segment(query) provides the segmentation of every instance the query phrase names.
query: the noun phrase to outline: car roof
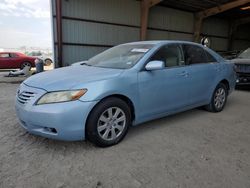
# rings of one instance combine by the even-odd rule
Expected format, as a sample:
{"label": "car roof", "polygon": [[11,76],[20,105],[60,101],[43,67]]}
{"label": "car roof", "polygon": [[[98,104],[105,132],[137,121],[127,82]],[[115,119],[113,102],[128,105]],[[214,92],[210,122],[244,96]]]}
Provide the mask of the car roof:
{"label": "car roof", "polygon": [[12,53],[22,55],[26,55],[20,52],[10,52],[6,51],[4,52],[0,52],[0,54]]}
{"label": "car roof", "polygon": [[201,47],[202,48],[208,52],[212,55],[218,60],[216,61],[223,61],[224,59],[218,54],[209,48],[204,46],[201,44],[193,42],[177,40],[154,40],[150,41],[142,41],[127,43],[125,44],[138,44],[145,45],[149,44],[153,45],[157,48],[163,45],[168,44],[188,44]]}
{"label": "car roof", "polygon": [[126,43],[127,44],[132,44],[130,45],[135,44],[135,45],[138,44],[143,44],[141,45],[146,44],[144,45],[149,44],[155,45],[168,44],[174,43],[185,44],[189,44],[193,45],[204,46],[198,43],[186,41],[176,40],[154,40],[150,41],[150,40],[148,41],[141,41]]}

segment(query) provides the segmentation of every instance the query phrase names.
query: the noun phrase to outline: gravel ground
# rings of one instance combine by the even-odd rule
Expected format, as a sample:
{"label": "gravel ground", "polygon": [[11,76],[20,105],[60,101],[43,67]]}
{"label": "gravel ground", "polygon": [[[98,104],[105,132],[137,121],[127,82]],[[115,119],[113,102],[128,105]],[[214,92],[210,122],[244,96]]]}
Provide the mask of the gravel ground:
{"label": "gravel ground", "polygon": [[24,131],[18,124],[14,109],[14,95],[19,84],[0,82],[0,187],[7,188],[15,187],[22,188],[43,188],[90,187],[97,188],[104,187],[123,188],[134,187],[177,187],[204,188],[209,187],[224,188],[250,188],[250,117],[249,113],[250,103],[250,91],[235,91],[229,98],[228,103],[224,111],[216,114],[196,109],[161,119],[153,121],[131,128],[125,139],[118,145],[104,149],[98,148],[87,142],[61,142],[31,135]]}

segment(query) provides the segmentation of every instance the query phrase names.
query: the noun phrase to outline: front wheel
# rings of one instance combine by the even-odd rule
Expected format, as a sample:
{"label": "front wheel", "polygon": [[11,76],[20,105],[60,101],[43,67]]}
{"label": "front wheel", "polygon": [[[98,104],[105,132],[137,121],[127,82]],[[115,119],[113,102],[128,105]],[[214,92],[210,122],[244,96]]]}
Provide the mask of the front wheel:
{"label": "front wheel", "polygon": [[213,94],[212,98],[210,102],[206,107],[207,110],[211,112],[218,112],[222,111],[225,105],[226,105],[227,99],[228,91],[226,87],[223,83],[219,83],[221,84],[218,84]]}
{"label": "front wheel", "polygon": [[126,102],[118,98],[112,98],[114,97],[105,99],[98,104],[92,111],[89,116],[86,127],[86,133],[87,139],[98,146],[102,147],[106,147],[114,145],[120,142],[125,136],[131,123],[131,116],[130,109]]}

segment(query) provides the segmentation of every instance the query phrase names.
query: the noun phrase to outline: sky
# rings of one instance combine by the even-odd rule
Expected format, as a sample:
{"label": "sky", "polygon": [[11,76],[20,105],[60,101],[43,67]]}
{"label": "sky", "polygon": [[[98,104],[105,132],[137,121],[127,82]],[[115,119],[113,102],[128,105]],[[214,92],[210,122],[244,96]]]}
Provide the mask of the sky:
{"label": "sky", "polygon": [[50,48],[52,47],[51,27],[50,8],[50,0],[0,0],[0,48],[17,48],[23,46],[31,47]]}

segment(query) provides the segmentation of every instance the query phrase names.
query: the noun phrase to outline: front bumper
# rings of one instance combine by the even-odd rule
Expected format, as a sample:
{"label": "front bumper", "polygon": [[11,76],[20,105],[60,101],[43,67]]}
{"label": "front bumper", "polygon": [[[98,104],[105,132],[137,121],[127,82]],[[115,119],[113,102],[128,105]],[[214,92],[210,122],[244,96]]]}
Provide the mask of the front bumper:
{"label": "front bumper", "polygon": [[98,101],[87,102],[83,102],[78,100],[69,102],[49,104],[39,105],[33,105],[37,99],[45,93],[43,90],[38,89],[26,86],[23,83],[20,90],[24,90],[35,91],[37,96],[32,99],[24,104],[19,101],[17,96],[15,107],[17,116],[21,125],[29,132],[33,134],[42,136],[48,138],[68,141],[85,140],[85,126],[86,120],[90,111],[95,105]]}
{"label": "front bumper", "polygon": [[250,73],[237,73],[237,76],[236,85],[250,85]]}

